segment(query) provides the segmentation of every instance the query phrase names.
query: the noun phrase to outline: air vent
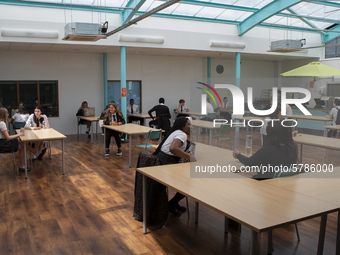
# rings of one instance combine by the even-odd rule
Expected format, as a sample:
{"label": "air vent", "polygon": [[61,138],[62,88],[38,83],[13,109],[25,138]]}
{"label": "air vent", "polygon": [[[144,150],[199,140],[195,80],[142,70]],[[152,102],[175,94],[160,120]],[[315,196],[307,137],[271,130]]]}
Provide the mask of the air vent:
{"label": "air vent", "polygon": [[275,41],[271,42],[271,50],[267,51],[270,52],[275,52],[284,53],[295,52],[305,50],[303,49],[302,48],[302,44],[301,40],[278,40],[280,41]]}

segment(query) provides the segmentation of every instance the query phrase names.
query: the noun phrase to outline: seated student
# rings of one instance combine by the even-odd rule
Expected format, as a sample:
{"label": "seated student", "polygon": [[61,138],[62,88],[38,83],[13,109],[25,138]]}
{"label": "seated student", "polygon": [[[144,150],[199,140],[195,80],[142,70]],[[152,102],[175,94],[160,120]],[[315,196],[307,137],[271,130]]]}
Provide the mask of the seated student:
{"label": "seated student", "polygon": [[[278,105],[276,109],[273,113],[268,116],[266,116],[263,120],[263,126],[261,127],[263,143],[263,146],[266,146],[267,144],[267,127],[269,122],[269,125],[272,125],[272,120],[280,120],[282,119],[281,112],[281,107]],[[266,109],[265,109],[263,110],[268,110]]]}
{"label": "seated student", "polygon": [[[190,135],[190,129],[191,123],[189,119],[185,117],[180,117],[176,119],[172,129],[168,136],[163,140],[156,150],[154,154],[159,160],[162,165],[178,163],[181,158],[183,158],[189,161],[196,161],[195,157],[192,156],[188,153],[184,151],[187,145],[187,135]],[[185,197],[185,196],[177,192],[173,198],[169,202],[169,211],[173,214],[177,216],[181,215],[181,213],[186,211],[185,207],[179,205],[179,201]]]}
{"label": "seated student", "polygon": [[[325,116],[329,118],[334,121],[333,122],[332,125],[338,125],[340,124],[340,120],[338,120],[338,118],[340,107],[340,99],[336,98],[335,100],[334,98],[333,105],[334,106],[331,110],[330,115],[327,115]],[[337,130],[329,130],[327,136],[330,137],[336,137],[337,133]]]}
{"label": "seated student", "polygon": [[[132,114],[139,113],[139,109],[137,105],[134,104],[134,99],[130,99],[130,104],[131,105],[127,106],[127,114]],[[128,123],[132,123],[132,121],[139,121],[142,126],[144,125],[144,119],[142,118],[137,117],[133,116],[128,116]]]}
{"label": "seated student", "polygon": [[[238,159],[240,162],[246,166],[258,166],[258,173],[251,178],[259,180],[274,178],[274,172],[269,170],[270,171],[260,171],[264,170],[263,166],[270,167],[278,167],[283,166],[291,169],[291,165],[298,163],[298,146],[294,141],[292,137],[292,130],[290,127],[286,127],[282,126],[280,122],[274,122],[273,128],[271,125],[268,125],[267,130],[267,137],[268,145],[261,148],[255,154],[250,157],[243,156],[239,151],[233,151],[233,157]],[[261,170],[260,165],[262,168]]]}
{"label": "seated student", "polygon": [[[104,117],[104,125],[120,125],[125,124],[125,121],[123,116],[118,107],[115,103],[109,103],[109,106]],[[110,154],[110,149],[109,151],[110,146],[111,136],[115,136],[114,137],[118,148],[116,156],[121,156],[122,154],[121,147],[121,143],[120,132],[106,128],[106,135],[105,146],[106,150],[105,152],[105,156],[109,156]]]}
{"label": "seated student", "polygon": [[[159,116],[162,115],[169,119],[171,118],[171,115],[168,107],[164,105],[165,101],[163,97],[159,98],[159,105],[154,106],[153,108],[148,111],[149,116],[153,119],[149,122],[149,126],[152,127],[152,125],[157,125],[159,124],[158,121]],[[156,116],[154,117],[152,114],[152,112],[156,112]]]}
{"label": "seated student", "polygon": [[[2,107],[0,107],[0,153],[13,152],[19,151],[19,171],[24,171],[25,164],[24,157],[23,145],[21,143],[20,136],[24,136],[24,133],[20,131],[18,134],[14,135],[9,135],[7,129],[8,116],[8,112],[6,108]],[[37,150],[29,146],[27,146],[27,150],[35,154],[37,153]],[[28,171],[31,169],[27,169]]]}
{"label": "seated student", "polygon": [[[46,115],[42,114],[42,110],[41,106],[36,106],[33,114],[30,115],[26,123],[25,128],[26,129],[30,129],[35,130],[43,128],[48,128],[50,127],[48,119]],[[44,140],[39,142],[35,142],[34,144],[34,148],[38,151],[42,151],[41,152],[38,156],[38,160],[42,160],[43,157],[46,152],[47,149],[45,148],[43,149]]]}
{"label": "seated student", "polygon": [[[86,124],[87,125],[87,129],[86,134],[88,134],[88,138],[90,138],[91,137],[90,132],[91,126],[91,122],[86,120],[80,119],[79,118],[78,125]],[[88,104],[87,101],[83,101],[81,106],[78,110],[76,114],[76,116],[84,116],[84,109],[87,108],[88,108]]]}
{"label": "seated student", "polygon": [[187,106],[185,106],[185,101],[184,99],[180,99],[179,102],[179,103],[176,109],[177,116],[178,117],[176,118],[181,117],[185,116],[183,117],[190,116],[187,114],[185,114],[185,112],[189,112],[189,108],[188,110]]}
{"label": "seated student", "polygon": [[229,112],[230,108],[229,106],[228,97],[224,97],[223,100],[222,105],[223,106],[218,108],[220,116],[220,118],[222,118],[228,120],[229,123],[231,119],[231,113]]}
{"label": "seated student", "polygon": [[18,112],[13,115],[11,120],[12,124],[14,121],[17,122],[24,122],[26,123],[29,117],[29,114],[27,112],[25,107],[23,106],[21,106],[18,111]]}

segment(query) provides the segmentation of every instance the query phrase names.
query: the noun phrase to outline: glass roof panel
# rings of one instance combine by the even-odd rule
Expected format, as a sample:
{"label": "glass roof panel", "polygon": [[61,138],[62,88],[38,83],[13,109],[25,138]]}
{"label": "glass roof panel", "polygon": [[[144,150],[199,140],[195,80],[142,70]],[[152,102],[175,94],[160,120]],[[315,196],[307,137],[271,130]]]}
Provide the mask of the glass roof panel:
{"label": "glass roof panel", "polygon": [[241,21],[245,19],[249,16],[253,14],[252,12],[248,12],[233,10],[226,10],[217,18],[225,20],[230,20]]}
{"label": "glass roof panel", "polygon": [[[286,1],[284,0],[190,0],[200,4],[189,4],[184,1],[176,3],[161,11],[162,14],[188,16],[193,18],[198,17],[230,21],[241,22],[251,15],[254,13],[250,11],[235,10],[233,9],[227,9],[228,4],[242,8],[242,7],[249,8],[260,9],[274,1]],[[331,25],[336,21],[340,21],[340,0],[317,0],[315,3],[305,0],[289,8],[297,14],[292,14],[286,10],[281,11],[281,14],[288,14],[288,18],[278,15],[266,19],[263,23],[268,24],[284,26],[290,26],[304,28],[310,28],[310,26],[301,20],[302,19],[306,20],[320,29],[323,29]],[[27,4],[31,3],[33,5],[38,2],[60,4],[61,9],[65,4],[70,5],[80,5],[88,7],[89,11],[92,6],[106,6],[110,8],[114,8],[125,7],[129,0],[21,0],[17,0],[18,3],[25,1]],[[146,0],[139,11],[146,12],[166,2],[168,0]],[[215,6],[209,6],[209,4],[213,4],[215,3],[226,6],[226,8],[218,8]],[[301,16],[301,19],[300,19],[295,15]],[[308,17],[314,18],[310,20]]]}
{"label": "glass roof panel", "polygon": [[205,7],[201,9],[195,16],[200,17],[211,18],[215,18],[219,16],[219,15],[225,10],[221,8]]}

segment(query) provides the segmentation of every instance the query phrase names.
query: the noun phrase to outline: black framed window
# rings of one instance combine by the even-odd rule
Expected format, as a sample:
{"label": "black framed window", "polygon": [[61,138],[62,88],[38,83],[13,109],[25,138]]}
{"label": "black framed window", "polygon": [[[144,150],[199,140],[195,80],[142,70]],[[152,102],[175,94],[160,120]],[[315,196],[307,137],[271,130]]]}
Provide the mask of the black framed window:
{"label": "black framed window", "polygon": [[27,109],[28,113],[33,113],[34,109],[38,104],[43,108],[43,113],[50,117],[59,117],[58,86],[58,81],[0,81],[0,106],[8,108],[10,116],[17,108],[19,103],[23,102]]}

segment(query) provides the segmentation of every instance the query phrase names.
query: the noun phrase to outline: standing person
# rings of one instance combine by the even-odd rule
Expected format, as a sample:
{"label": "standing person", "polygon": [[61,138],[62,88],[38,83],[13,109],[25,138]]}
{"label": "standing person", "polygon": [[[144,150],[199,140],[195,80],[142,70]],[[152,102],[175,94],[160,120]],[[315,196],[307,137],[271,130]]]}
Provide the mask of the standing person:
{"label": "standing person", "polygon": [[[337,123],[340,124],[340,120],[338,120],[338,117],[339,113],[338,113],[340,109],[340,99],[336,98],[335,100],[334,98],[333,105],[334,106],[331,110],[330,115],[327,115],[325,116],[332,120],[333,120],[332,126],[333,125],[337,125]],[[337,130],[329,130],[327,136],[330,137],[336,137],[337,133]]]}
{"label": "standing person", "polygon": [[[164,116],[169,119],[171,118],[171,115],[168,107],[164,105],[165,101],[163,97],[159,98],[159,105],[154,106],[153,108],[148,111],[149,116],[153,119],[149,122],[149,126],[152,127],[152,125],[158,125],[158,119],[160,116]],[[156,112],[156,116],[154,117],[152,114],[152,112]]]}
{"label": "standing person", "polygon": [[[134,99],[130,99],[130,104],[131,105],[127,106],[127,114],[132,114],[139,113],[139,108],[138,106],[134,104]],[[140,121],[140,125],[144,126],[144,120],[143,118],[139,118],[134,116],[128,116],[128,123],[132,123],[132,121]]]}
{"label": "standing person", "polygon": [[237,159],[246,166],[258,166],[258,173],[251,178],[260,180],[273,178],[275,171],[262,171],[261,167],[265,166],[269,169],[269,165],[273,169],[283,166],[284,167],[291,168],[291,165],[298,163],[298,145],[294,142],[292,132],[292,128],[282,126],[280,122],[274,122],[274,126],[270,125],[267,128],[267,135],[268,145],[261,148],[253,155],[251,157],[247,157],[243,155],[238,151],[233,151],[233,157]]}
{"label": "standing person", "polygon": [[[156,150],[154,154],[159,160],[162,165],[178,163],[181,158],[183,158],[189,161],[196,161],[195,157],[191,156],[189,153],[185,152],[187,145],[187,137],[190,133],[191,123],[189,119],[185,117],[180,117],[176,119],[172,129],[170,133],[161,143]],[[179,205],[179,201],[185,197],[183,194],[177,192],[173,198],[169,202],[169,211],[173,214],[177,216],[186,211],[185,207]]]}
{"label": "standing person", "polygon": [[230,109],[228,99],[228,97],[224,97],[222,103],[222,107],[219,107],[218,109],[220,113],[220,117],[225,119],[228,120],[229,123],[231,119],[231,115],[229,111]]}
{"label": "standing person", "polygon": [[179,103],[176,109],[177,116],[178,117],[176,118],[181,117],[185,116],[183,117],[190,116],[187,114],[185,114],[185,112],[189,112],[189,108],[186,106],[185,105],[185,101],[184,99],[180,99],[179,102]]}
{"label": "standing person", "polygon": [[[36,106],[33,114],[30,115],[26,123],[25,128],[28,129],[35,130],[43,128],[48,128],[50,127],[47,116],[43,114],[42,115],[42,110],[41,106]],[[41,152],[38,156],[38,160],[42,160],[43,157],[46,152],[46,148],[42,149],[43,147],[44,141],[34,142],[35,149],[38,151],[42,151]]]}
{"label": "standing person", "polygon": [[[24,136],[24,133],[20,131],[18,134],[14,135],[9,135],[7,129],[8,116],[8,112],[6,108],[2,107],[0,107],[0,153],[14,152],[19,151],[19,171],[24,171],[25,164],[24,159],[24,154],[23,147],[21,143],[20,136]],[[27,146],[27,150],[28,150],[34,154],[36,154],[38,150],[35,150],[29,146]],[[31,169],[27,169],[28,171]]]}
{"label": "standing person", "polygon": [[[91,137],[90,132],[91,126],[91,122],[86,120],[80,119],[79,118],[78,125],[83,125],[83,124],[87,126],[87,129],[86,134],[88,134],[88,138],[90,138]],[[87,101],[83,101],[81,106],[78,110],[76,114],[76,116],[84,116],[84,109],[87,108],[88,108],[88,104]]]}
{"label": "standing person", "polygon": [[[107,111],[104,117],[104,125],[120,125],[125,124],[125,121],[123,116],[118,107],[115,103],[110,103]],[[121,146],[121,142],[120,133],[117,131],[109,129],[106,129],[106,137],[105,144],[106,148],[105,152],[105,156],[109,156],[110,154],[110,144],[111,136],[115,136],[114,137],[118,148],[116,156],[120,156],[122,155]]]}

